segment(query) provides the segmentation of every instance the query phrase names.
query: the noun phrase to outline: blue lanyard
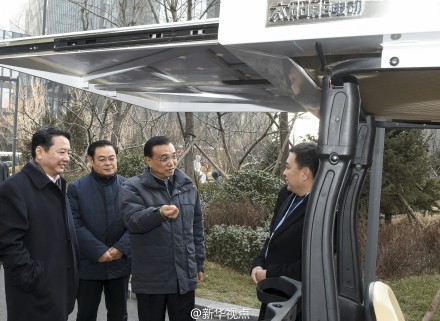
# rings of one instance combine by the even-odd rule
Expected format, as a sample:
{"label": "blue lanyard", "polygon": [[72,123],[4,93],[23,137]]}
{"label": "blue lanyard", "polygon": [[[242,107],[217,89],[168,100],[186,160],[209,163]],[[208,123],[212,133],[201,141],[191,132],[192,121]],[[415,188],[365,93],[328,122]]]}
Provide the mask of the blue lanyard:
{"label": "blue lanyard", "polygon": [[[283,217],[279,222],[272,233],[271,233],[268,244],[266,249],[265,256],[266,258],[268,251],[270,242],[277,229],[279,228],[288,216],[296,210],[296,209],[304,200],[309,194],[308,192],[307,194],[300,199],[296,204],[295,203],[297,199],[297,195],[296,194],[293,200],[290,204],[289,207]],[[294,207],[291,211],[291,209],[294,203],[296,205]]]}

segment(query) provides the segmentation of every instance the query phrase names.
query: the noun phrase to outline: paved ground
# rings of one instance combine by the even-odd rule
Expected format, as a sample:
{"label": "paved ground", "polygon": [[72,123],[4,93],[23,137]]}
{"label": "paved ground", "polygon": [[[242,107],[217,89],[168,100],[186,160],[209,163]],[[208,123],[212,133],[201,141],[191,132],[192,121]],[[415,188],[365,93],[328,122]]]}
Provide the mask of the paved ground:
{"label": "paved ground", "polygon": [[[7,321],[6,312],[6,307],[4,287],[4,276],[3,269],[1,269],[0,276],[0,321]],[[128,299],[128,321],[138,321],[136,300],[132,299]],[[98,321],[107,321],[106,314],[104,303],[104,298],[100,305],[98,313]],[[76,321],[76,307],[73,313],[69,317],[68,321]]]}
{"label": "paved ground", "polygon": [[[258,319],[258,310],[235,305],[227,304],[199,298],[196,298],[196,309],[194,309],[194,317],[200,321],[221,320],[233,320],[238,321],[242,320],[255,321]],[[0,321],[6,321],[6,306],[4,288],[4,276],[3,269],[1,269],[0,276]],[[138,321],[137,312],[137,304],[135,299],[128,299],[128,321]],[[102,299],[98,313],[97,321],[107,321],[104,299]],[[68,321],[76,321],[76,308],[69,317]]]}

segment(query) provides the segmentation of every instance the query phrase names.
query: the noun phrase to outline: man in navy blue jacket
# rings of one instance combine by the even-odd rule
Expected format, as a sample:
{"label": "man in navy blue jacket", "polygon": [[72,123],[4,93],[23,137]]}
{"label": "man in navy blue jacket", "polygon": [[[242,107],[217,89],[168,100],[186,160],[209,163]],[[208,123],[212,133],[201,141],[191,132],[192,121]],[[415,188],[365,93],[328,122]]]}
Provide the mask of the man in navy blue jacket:
{"label": "man in navy blue jacket", "polygon": [[117,148],[111,142],[103,140],[92,143],[87,150],[89,164],[92,169],[91,173],[73,182],[68,189],[68,195],[73,215],[80,248],[80,281],[78,297],[78,310],[77,321],[88,321],[95,320],[103,289],[108,312],[107,321],[120,321],[127,320],[127,297],[129,276],[131,272],[130,253],[130,238],[119,212],[119,193],[120,187],[125,179],[117,173]]}
{"label": "man in navy blue jacket", "polygon": [[203,222],[203,218],[198,191],[191,179],[176,167],[177,159],[175,148],[168,138],[164,136],[156,136],[149,139],[144,146],[145,161],[148,166],[143,173],[126,181],[121,188],[121,212],[125,223],[131,234],[133,259],[133,270],[132,287],[137,299],[139,321],[164,321],[167,310],[169,321],[193,321],[192,312],[195,302],[195,290],[198,283],[203,281],[205,256]]}

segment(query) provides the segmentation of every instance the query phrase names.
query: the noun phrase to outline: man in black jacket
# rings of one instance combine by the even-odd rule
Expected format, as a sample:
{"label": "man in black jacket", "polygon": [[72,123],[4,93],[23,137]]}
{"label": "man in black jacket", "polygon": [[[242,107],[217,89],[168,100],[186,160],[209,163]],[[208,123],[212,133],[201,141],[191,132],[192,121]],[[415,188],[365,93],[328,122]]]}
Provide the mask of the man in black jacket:
{"label": "man in black jacket", "polygon": [[16,174],[0,184],[0,261],[4,262],[7,315],[8,321],[67,321],[69,313],[73,310],[78,287],[78,246],[69,204],[66,195],[66,181],[60,176],[64,171],[70,159],[70,134],[58,128],[48,127],[39,130],[32,137],[31,149],[32,159]]}
{"label": "man in black jacket", "polygon": [[0,162],[0,183],[4,181],[9,175],[9,169],[7,165],[1,161]]}
{"label": "man in black jacket", "polygon": [[78,308],[77,321],[96,321],[98,308],[100,303],[103,290],[104,290],[108,321],[127,321],[127,297],[129,276],[131,271],[130,252],[130,238],[119,212],[119,195],[120,187],[125,179],[117,173],[117,148],[110,141],[101,140],[93,143],[89,146],[87,151],[89,164],[92,169],[90,173],[69,185],[68,194],[75,223],[80,249],[80,280],[78,298]]}
{"label": "man in black jacket", "polygon": [[[252,264],[251,277],[255,284],[266,278],[273,277],[286,276],[297,280],[301,280],[302,263],[302,242],[304,219],[308,201],[308,196],[312,188],[313,182],[319,166],[319,161],[317,153],[319,147],[314,143],[309,142],[298,144],[291,148],[289,156],[286,162],[286,168],[284,174],[287,184],[287,192],[283,188],[279,194],[279,198],[285,198],[285,200],[273,217],[270,226],[270,234],[259,254]],[[260,310],[260,319],[264,319],[266,306],[263,304]],[[289,190],[291,194],[287,193]]]}

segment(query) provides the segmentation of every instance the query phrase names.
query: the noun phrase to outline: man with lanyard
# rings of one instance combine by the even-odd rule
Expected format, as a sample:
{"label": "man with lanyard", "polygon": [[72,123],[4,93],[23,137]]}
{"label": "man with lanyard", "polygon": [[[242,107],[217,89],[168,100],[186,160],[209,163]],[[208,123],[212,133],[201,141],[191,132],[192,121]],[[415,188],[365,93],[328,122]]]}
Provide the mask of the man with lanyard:
{"label": "man with lanyard", "polygon": [[[254,283],[270,277],[275,277],[286,276],[301,281],[302,265],[302,242],[304,219],[308,201],[308,196],[312,188],[313,182],[319,166],[318,149],[317,144],[310,142],[304,142],[296,145],[290,149],[289,157],[286,162],[286,168],[283,173],[287,183],[287,190],[292,192],[286,199],[272,219],[270,227],[270,233],[264,244],[262,249],[257,257],[252,264],[251,277]],[[266,309],[266,305],[262,303],[259,319],[264,320]]]}

